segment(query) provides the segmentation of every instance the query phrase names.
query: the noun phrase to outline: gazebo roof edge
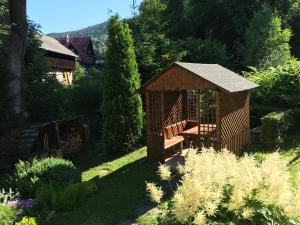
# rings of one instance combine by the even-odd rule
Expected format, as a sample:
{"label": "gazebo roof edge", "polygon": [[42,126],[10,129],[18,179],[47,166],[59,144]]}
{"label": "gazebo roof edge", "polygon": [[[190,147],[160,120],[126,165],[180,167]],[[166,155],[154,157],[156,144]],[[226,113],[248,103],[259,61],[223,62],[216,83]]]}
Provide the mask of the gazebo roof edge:
{"label": "gazebo roof edge", "polygon": [[163,75],[170,69],[175,66],[178,66],[199,77],[205,80],[213,85],[226,91],[231,93],[244,91],[253,89],[259,86],[238,74],[217,64],[203,64],[193,63],[175,62],[160,73],[148,81],[140,88],[143,93],[148,86],[154,82]]}

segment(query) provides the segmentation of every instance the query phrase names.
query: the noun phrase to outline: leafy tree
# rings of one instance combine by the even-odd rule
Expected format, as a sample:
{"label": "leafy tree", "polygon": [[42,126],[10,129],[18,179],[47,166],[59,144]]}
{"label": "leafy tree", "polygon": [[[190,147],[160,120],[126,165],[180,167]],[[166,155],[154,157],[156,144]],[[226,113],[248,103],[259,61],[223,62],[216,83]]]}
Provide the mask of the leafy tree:
{"label": "leafy tree", "polygon": [[202,40],[203,39],[197,39],[190,37],[185,40],[184,46],[188,53],[184,60],[186,60],[190,62],[201,63],[217,63],[222,65],[226,65],[228,62],[229,58],[227,55],[226,50],[226,46],[220,42],[210,37],[206,39]]}
{"label": "leafy tree", "polygon": [[260,68],[266,68],[271,66],[275,67],[285,63],[291,58],[289,42],[291,37],[291,32],[288,28],[284,29],[282,27],[282,21],[280,17],[275,15],[270,9],[266,8],[265,9],[258,11],[250,22],[248,27],[245,33],[245,43],[241,47],[241,53],[243,57],[243,63],[248,66],[252,66]]}
{"label": "leafy tree", "polygon": [[105,148],[109,151],[115,153],[126,150],[132,149],[139,139],[141,137],[143,125],[143,119],[142,102],[141,97],[138,93],[140,86],[140,77],[138,71],[131,32],[127,25],[120,21],[118,16],[114,16],[110,19],[108,28],[109,32],[108,47],[106,58],[106,66],[105,64],[106,73],[104,77],[104,81],[102,111],[103,120],[102,137],[102,142]]}
{"label": "leafy tree", "polygon": [[[7,68],[5,68],[4,64],[1,63],[0,66],[0,136],[5,133],[5,132],[12,124],[12,119],[10,115],[12,114],[11,110],[11,103],[12,97],[10,94],[9,84],[11,80],[11,79],[8,74]],[[8,28],[7,24],[0,22],[0,58],[1,60],[7,56],[8,50],[5,45],[4,43],[6,38],[7,38],[8,32]],[[0,19],[4,17],[7,13],[8,11],[6,5],[6,1],[2,0],[0,2]]]}
{"label": "leafy tree", "polygon": [[185,51],[178,47],[178,42],[171,39],[167,36],[167,26],[165,18],[163,16],[167,9],[166,4],[164,4],[162,0],[148,0],[141,3],[139,16],[135,17],[130,23],[135,41],[135,45],[137,60],[142,77],[142,81],[143,83],[149,79],[154,75],[159,72],[167,66],[174,62],[179,60],[185,55]]}
{"label": "leafy tree", "polygon": [[188,29],[188,27],[186,26],[188,19],[189,0],[162,0],[165,2],[166,6],[166,10],[164,14],[164,20],[165,18],[168,24],[168,32],[170,36],[174,36],[178,38],[186,37],[186,33]]}

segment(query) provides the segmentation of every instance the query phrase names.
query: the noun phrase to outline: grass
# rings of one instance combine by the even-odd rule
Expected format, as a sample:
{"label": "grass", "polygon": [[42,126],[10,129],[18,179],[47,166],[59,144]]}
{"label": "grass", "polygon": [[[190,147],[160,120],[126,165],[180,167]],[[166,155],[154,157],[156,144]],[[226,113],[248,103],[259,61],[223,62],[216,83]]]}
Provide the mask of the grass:
{"label": "grass", "polygon": [[[97,182],[98,189],[92,198],[86,199],[86,201],[78,205],[74,211],[58,214],[57,218],[50,224],[59,225],[66,225],[70,224],[75,225],[90,223],[96,223],[100,225],[114,225],[123,220],[132,218],[133,219],[138,217],[136,210],[138,207],[149,204],[145,189],[145,180],[158,181],[158,178],[156,174],[156,167],[146,162],[146,148],[142,148],[119,158],[118,159],[110,160],[104,155],[98,155],[92,152],[86,157],[78,159],[73,159],[73,161],[82,171],[82,178],[83,182],[93,180]],[[87,167],[86,162],[90,162]],[[100,163],[97,165],[96,160]]]}
{"label": "grass", "polygon": [[[159,179],[156,173],[157,168],[146,161],[146,147],[116,158],[103,153],[96,147],[94,151],[86,152],[70,159],[81,170],[82,178],[82,182],[95,181],[97,185],[97,191],[93,196],[78,204],[75,210],[67,212],[57,212],[57,217],[51,221],[51,225],[78,225],[87,224],[110,225],[116,225],[118,222],[129,219],[135,219],[139,216],[136,211],[140,206],[149,205],[150,203],[146,194],[145,187],[145,181],[151,181],[159,183]],[[283,148],[279,150],[280,155],[291,163],[290,170],[295,178],[300,171],[300,134],[295,134],[289,136]],[[272,151],[268,151],[260,145],[257,144],[250,147],[249,152],[253,153],[258,159],[263,159]],[[144,219],[141,216],[140,220]]]}

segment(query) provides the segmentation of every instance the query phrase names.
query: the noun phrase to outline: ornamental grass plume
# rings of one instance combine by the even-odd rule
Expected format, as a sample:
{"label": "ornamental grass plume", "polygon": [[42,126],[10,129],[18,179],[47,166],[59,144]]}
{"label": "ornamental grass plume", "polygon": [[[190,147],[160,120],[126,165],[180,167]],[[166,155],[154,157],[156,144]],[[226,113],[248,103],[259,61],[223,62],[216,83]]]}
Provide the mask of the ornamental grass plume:
{"label": "ornamental grass plume", "polygon": [[151,201],[153,201],[155,203],[160,203],[163,195],[164,194],[161,187],[157,187],[154,183],[147,183],[146,181],[146,189],[149,194]]}
{"label": "ornamental grass plume", "polygon": [[[255,218],[264,221],[266,225],[269,218],[280,225],[284,220],[288,225],[292,220],[297,221],[300,217],[300,189],[292,184],[287,162],[281,159],[278,153],[271,154],[265,160],[260,163],[253,156],[248,155],[238,158],[232,153],[225,149],[219,152],[211,148],[204,148],[200,153],[195,150],[190,150],[186,158],[185,165],[179,167],[182,177],[174,194],[169,205],[169,210],[173,216],[173,220],[183,224],[189,224],[193,223],[197,225],[208,224],[212,222],[220,222],[229,221],[241,223],[246,223]],[[147,189],[151,194],[151,198],[156,202],[160,202],[162,195],[162,190],[156,187],[154,183],[147,184]],[[159,169],[159,175],[166,168],[161,166]],[[170,179],[169,175],[162,177]]]}
{"label": "ornamental grass plume", "polygon": [[172,177],[171,178],[171,174],[170,167],[164,164],[160,164],[160,166],[158,168],[158,175],[160,176],[161,180],[170,181]]}

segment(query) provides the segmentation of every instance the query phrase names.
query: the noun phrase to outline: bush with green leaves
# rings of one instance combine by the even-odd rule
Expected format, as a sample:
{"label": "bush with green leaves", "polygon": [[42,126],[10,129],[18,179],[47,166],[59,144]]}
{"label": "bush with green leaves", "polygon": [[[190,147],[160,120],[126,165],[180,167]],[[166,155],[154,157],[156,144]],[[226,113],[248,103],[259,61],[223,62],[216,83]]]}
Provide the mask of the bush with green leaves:
{"label": "bush with green leaves", "polygon": [[[234,154],[225,149],[218,152],[211,148],[209,149],[203,148],[200,153],[192,149],[187,153],[185,164],[178,166],[178,171],[181,175],[181,178],[176,189],[169,202],[166,209],[162,209],[157,218],[158,224],[165,225],[188,225],[192,224],[199,225],[228,225],[232,224],[245,225],[256,225],[269,224],[292,225],[299,224],[300,220],[300,185],[292,183],[291,174],[288,169],[288,162],[282,159],[278,153],[271,154],[259,163],[254,156],[245,155],[239,158]],[[147,183],[147,190],[152,201],[156,203],[160,203],[164,200],[168,200],[165,196],[164,189],[153,183]],[[165,165],[161,165],[158,172],[162,180],[171,180],[171,175],[170,168]]]}
{"label": "bush with green leaves", "polygon": [[23,217],[21,221],[17,222],[16,225],[37,225],[36,219],[31,217]]}
{"label": "bush with green leaves", "polygon": [[0,225],[13,225],[16,220],[19,215],[20,217],[21,211],[14,207],[12,207],[2,204],[0,204]]}
{"label": "bush with green leaves", "polygon": [[75,208],[87,198],[97,190],[97,185],[93,180],[88,182],[72,184],[65,187],[58,187],[51,185],[44,186],[40,188],[37,192],[37,203],[38,207],[41,207],[45,209],[52,210],[67,211]]}
{"label": "bush with green leaves", "polygon": [[268,114],[263,117],[262,118],[262,124],[261,129],[262,127],[261,141],[265,146],[271,148],[280,147],[283,143],[286,135],[289,129],[292,127],[293,123],[293,117],[291,111],[286,111],[284,112],[273,112]]}
{"label": "bush with green leaves", "polygon": [[260,124],[260,119],[265,115],[272,112],[277,111],[284,111],[288,109],[296,110],[295,111],[294,117],[297,118],[296,111],[300,104],[300,61],[292,59],[286,63],[275,68],[272,67],[264,70],[252,68],[251,72],[244,73],[245,76],[252,81],[260,85],[258,88],[254,89],[251,93],[251,119],[252,125],[256,126]]}
{"label": "bush with green leaves", "polygon": [[71,90],[71,107],[74,114],[79,115],[92,115],[99,111],[101,106],[102,98],[103,79],[99,76],[90,76],[90,75],[81,78],[77,80],[75,84],[71,87],[70,92]]}
{"label": "bush with green leaves", "polygon": [[20,193],[22,198],[34,197],[36,192],[38,188],[44,185],[63,186],[80,181],[81,179],[80,173],[78,169],[74,165],[71,161],[59,158],[50,157],[45,159],[37,160],[36,159],[31,163],[24,161],[20,161],[16,166],[16,171],[12,179],[12,184]]}

